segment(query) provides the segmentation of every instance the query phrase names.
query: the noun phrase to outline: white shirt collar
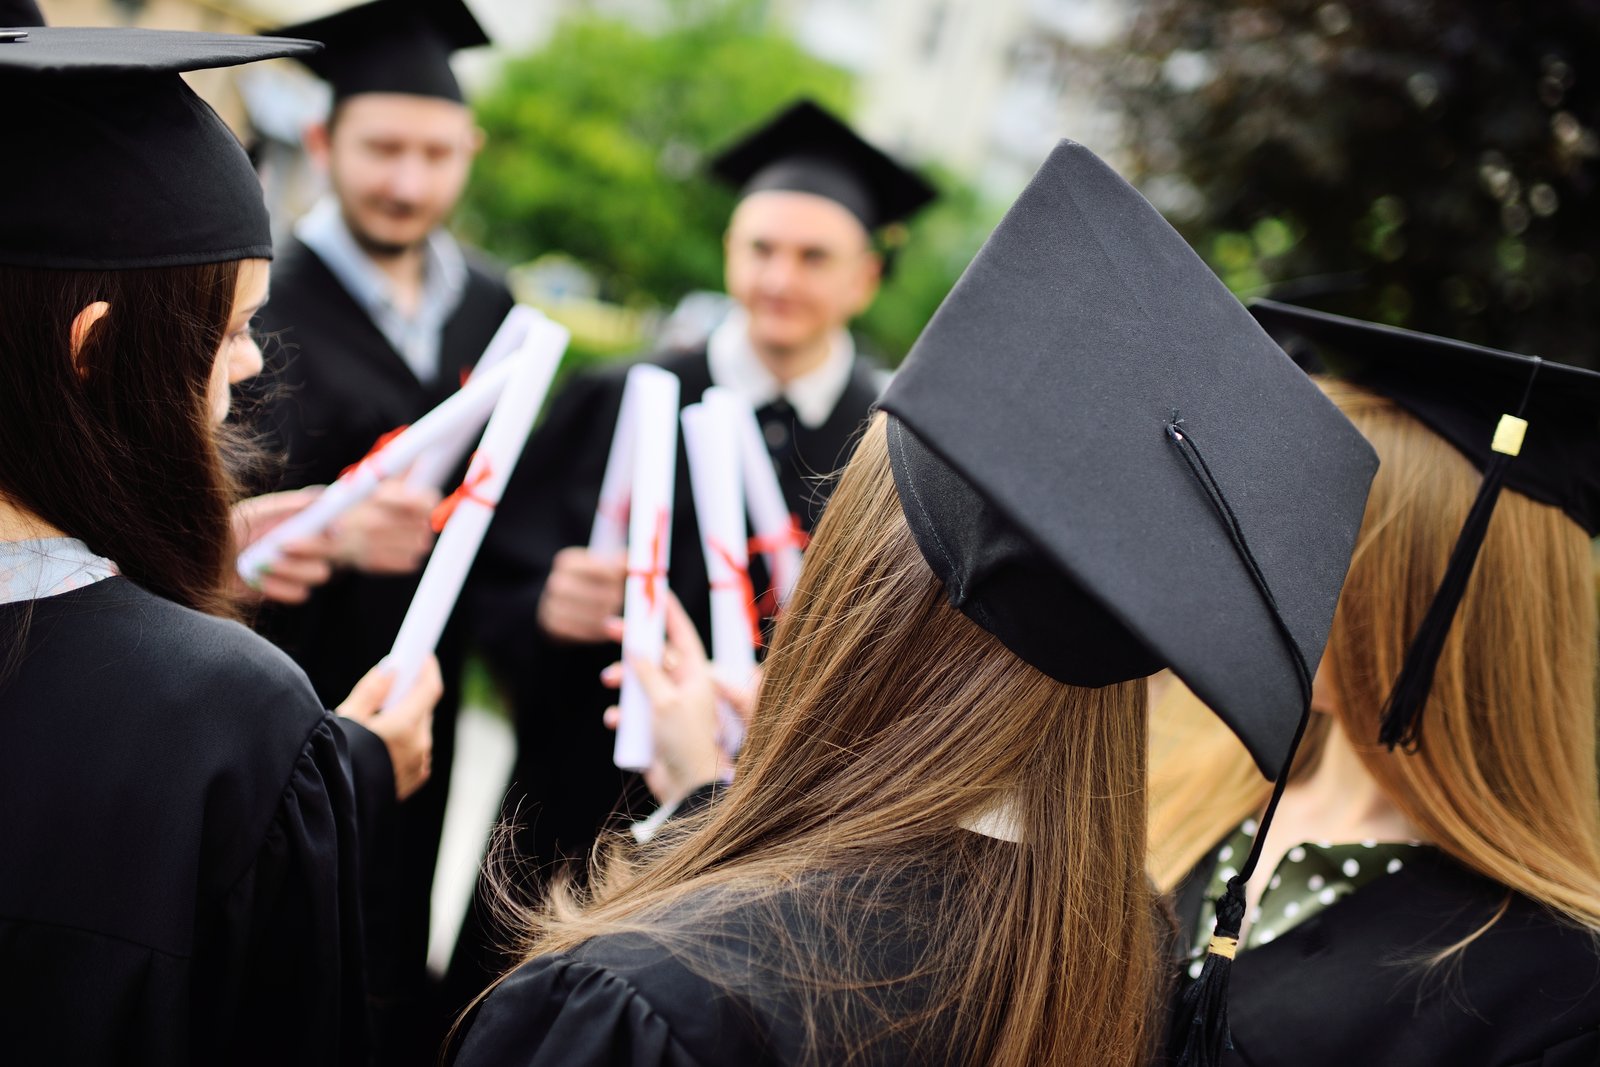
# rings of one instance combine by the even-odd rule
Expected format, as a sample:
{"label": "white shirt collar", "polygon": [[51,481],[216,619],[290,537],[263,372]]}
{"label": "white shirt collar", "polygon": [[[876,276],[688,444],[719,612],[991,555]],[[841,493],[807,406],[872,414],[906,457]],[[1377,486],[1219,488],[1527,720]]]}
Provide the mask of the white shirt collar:
{"label": "white shirt collar", "polygon": [[707,357],[710,376],[714,385],[732,390],[757,408],[783,397],[794,409],[798,422],[810,429],[818,428],[828,420],[849,384],[855,361],[854,343],[847,330],[840,329],[834,334],[827,359],[815,369],[785,384],[778,381],[759,360],[750,343],[748,313],[736,305],[724,321],[712,332],[707,343]]}
{"label": "white shirt collar", "polygon": [[1023,838],[1020,818],[1017,813],[1014,800],[1008,798],[984,810],[972,813],[959,822],[961,828],[980,835],[1012,843],[1020,843]]}

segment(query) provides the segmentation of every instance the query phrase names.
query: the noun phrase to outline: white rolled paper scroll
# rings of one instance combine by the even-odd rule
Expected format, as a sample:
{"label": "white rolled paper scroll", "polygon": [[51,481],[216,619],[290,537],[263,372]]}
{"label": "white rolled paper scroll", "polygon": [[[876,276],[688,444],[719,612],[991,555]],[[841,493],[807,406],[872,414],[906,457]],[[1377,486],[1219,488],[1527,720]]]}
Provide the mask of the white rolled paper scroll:
{"label": "white rolled paper scroll", "polygon": [[[711,611],[711,649],[713,673],[728,686],[748,686],[756,666],[755,651],[761,640],[759,611],[749,573],[748,538],[739,444],[742,401],[725,390],[713,387],[705,392],[701,403],[684,407],[681,418],[699,530],[709,579]],[[738,753],[744,734],[744,723],[726,702],[718,700],[722,747],[730,756]]]}
{"label": "white rolled paper scroll", "polygon": [[[320,535],[344,513],[370,496],[384,479],[402,476],[425,451],[458,432],[461,425],[481,425],[509,382],[514,366],[508,361],[473,377],[463,388],[362,460],[327,488],[313,503],[272,529],[241,552],[235,565],[239,574],[251,586],[281,558],[282,546],[293,540]],[[551,363],[560,360],[558,351]]]}
{"label": "white rolled paper scroll", "polygon": [[533,344],[531,339],[504,364],[512,373],[491,415],[464,482],[443,505],[448,516],[386,661],[395,675],[384,708],[392,706],[408,693],[426,656],[434,651],[454,607],[507,483],[549,389],[561,351],[552,358],[548,346]]}
{"label": "white rolled paper scroll", "polygon": [[[516,352],[525,348],[530,333],[536,330],[542,333],[541,343],[555,348],[558,354],[564,350],[571,335],[564,328],[552,322],[540,312],[526,305],[518,304],[507,314],[467,378],[485,373]],[[407,485],[440,489],[465,456],[483,429],[483,422],[463,424],[458,433],[434,446],[418,458],[406,476]]]}
{"label": "white rolled paper scroll", "polygon": [[716,403],[737,411],[743,489],[754,532],[754,543],[766,558],[776,605],[787,603],[799,578],[805,538],[783,495],[771,455],[766,447],[758,419],[749,404],[735,394],[725,390],[717,390]]}
{"label": "white rolled paper scroll", "polygon": [[[596,520],[596,534],[611,535],[602,522],[615,523],[617,516],[608,514],[607,488],[618,494],[621,484],[627,484],[627,575],[624,600],[623,679],[619,701],[620,717],[615,739],[614,762],[620,768],[641,771],[649,767],[654,751],[651,705],[631,663],[638,658],[659,664],[663,651],[677,448],[678,410],[680,384],[676,376],[655,366],[639,365],[629,372],[606,479]],[[591,538],[591,548],[607,548],[601,538]],[[614,478],[611,472],[621,464],[626,469]],[[619,445],[627,454],[616,455]]]}

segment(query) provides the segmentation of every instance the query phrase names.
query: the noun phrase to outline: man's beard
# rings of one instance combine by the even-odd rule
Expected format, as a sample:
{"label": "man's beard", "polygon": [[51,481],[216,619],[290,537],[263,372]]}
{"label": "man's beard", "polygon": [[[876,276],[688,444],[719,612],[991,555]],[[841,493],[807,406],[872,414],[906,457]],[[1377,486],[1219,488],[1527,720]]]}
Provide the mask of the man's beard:
{"label": "man's beard", "polygon": [[415,242],[400,243],[379,239],[364,230],[349,211],[343,213],[347,230],[365,254],[376,260],[396,259],[422,247],[427,241],[427,235]]}
{"label": "man's beard", "polygon": [[372,259],[396,259],[420,247],[426,242],[426,237],[421,241],[408,244],[377,240],[354,225],[348,227],[357,245]]}

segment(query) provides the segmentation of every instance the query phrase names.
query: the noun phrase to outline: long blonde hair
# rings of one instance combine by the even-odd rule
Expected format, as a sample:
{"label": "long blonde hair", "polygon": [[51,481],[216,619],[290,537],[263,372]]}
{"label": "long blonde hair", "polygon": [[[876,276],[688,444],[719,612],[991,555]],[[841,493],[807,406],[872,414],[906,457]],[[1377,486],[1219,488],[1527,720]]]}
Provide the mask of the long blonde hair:
{"label": "long blonde hair", "polygon": [[[1376,743],[1380,712],[1412,635],[1429,605],[1481,477],[1454,448],[1390,401],[1347,383],[1329,381],[1322,387],[1376,448],[1381,461],[1323,665],[1337,697],[1337,721],[1388,798],[1438,847],[1466,866],[1588,928],[1600,930],[1600,793],[1596,762],[1597,625],[1591,550],[1586,533],[1559,510],[1508,490],[1503,493],[1443,654],[1421,720],[1421,751],[1391,753]],[[1152,775],[1151,870],[1158,885],[1171,888],[1212,846],[1263,802],[1269,790],[1244,753],[1184,689],[1176,688],[1156,714],[1154,730],[1176,735],[1158,743]],[[1294,774],[1304,774],[1316,761],[1327,721],[1304,744]]]}
{"label": "long blonde hair", "polygon": [[[1061,685],[1023,662],[951,606],[908,532],[893,484],[880,414],[844,472],[810,549],[803,577],[776,634],[737,780],[720,803],[639,860],[613,856],[598,871],[586,900],[561,887],[534,922],[526,956],[568,950],[596,936],[634,930],[652,934],[710,980],[728,979],[703,952],[701,934],[720,909],[770,907],[776,941],[784,938],[784,908],[804,908],[806,929],[855,929],[882,904],[895,930],[921,952],[913,973],[884,975],[886,953],[841,936],[832,953],[799,943],[781,950],[756,990],[741,986],[737,994],[802,1000],[813,1062],[848,1062],[873,1055],[872,1042],[891,1033],[926,1055],[960,1049],[968,1062],[1011,1066],[1044,1062],[1132,1066],[1147,1057],[1159,996],[1155,902],[1144,871],[1145,689],[1143,680],[1092,690]],[[1008,845],[960,829],[961,822],[996,806],[1010,807],[1024,844]],[[894,990],[904,980],[919,1006],[907,1018],[861,994]]]}

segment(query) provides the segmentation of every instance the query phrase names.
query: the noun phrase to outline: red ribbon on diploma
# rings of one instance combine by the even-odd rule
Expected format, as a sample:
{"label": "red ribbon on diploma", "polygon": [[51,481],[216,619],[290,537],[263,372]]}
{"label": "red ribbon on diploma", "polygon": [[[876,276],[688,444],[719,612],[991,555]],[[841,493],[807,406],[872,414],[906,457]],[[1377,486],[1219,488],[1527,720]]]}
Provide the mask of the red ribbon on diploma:
{"label": "red ribbon on diploma", "polygon": [[[808,548],[810,537],[801,525],[797,515],[791,513],[788,528],[779,533],[773,534],[756,535],[749,540],[748,553],[773,554],[785,548],[792,547],[802,551]],[[769,587],[759,600],[758,615],[775,618],[779,608],[777,601],[777,575],[773,573]]]}
{"label": "red ribbon on diploma", "polygon": [[645,579],[645,596],[651,611],[655,611],[657,605],[659,580],[667,577],[666,562],[663,551],[669,519],[668,509],[663,508],[658,511],[656,527],[652,539],[650,564],[649,568],[641,570],[629,568],[626,575]]}
{"label": "red ribbon on diploma", "polygon": [[463,500],[471,500],[494,511],[497,502],[476,494],[476,490],[490,477],[490,465],[486,458],[480,466],[478,462],[479,453],[474,452],[467,475],[462,483],[436,506],[430,517],[430,524],[435,533],[440,533]]}
{"label": "red ribbon on diploma", "polygon": [[788,547],[793,547],[803,551],[809,544],[809,535],[801,525],[797,515],[791,514],[788,528],[777,534],[756,535],[751,538],[748,545],[748,552],[769,554]]}
{"label": "red ribbon on diploma", "polygon": [[403,424],[380,435],[362,458],[356,462],[344,468],[340,473],[341,478],[349,475],[364,465],[392,441],[408,428],[408,424]]}
{"label": "red ribbon on diploma", "polygon": [[710,582],[710,589],[737,589],[741,594],[746,610],[751,631],[752,647],[760,648],[763,643],[760,623],[761,613],[748,566],[741,566],[726,547],[713,539],[708,539],[708,544],[727,566],[732,573],[732,578]]}

